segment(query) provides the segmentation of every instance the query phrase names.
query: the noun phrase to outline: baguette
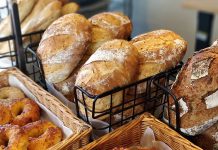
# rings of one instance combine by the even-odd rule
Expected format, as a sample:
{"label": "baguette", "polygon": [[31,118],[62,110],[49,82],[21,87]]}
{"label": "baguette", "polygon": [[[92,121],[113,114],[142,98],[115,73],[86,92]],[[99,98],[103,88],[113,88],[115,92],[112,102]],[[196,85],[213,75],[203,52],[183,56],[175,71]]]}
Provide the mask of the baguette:
{"label": "baguette", "polygon": [[[121,86],[126,85],[132,82],[137,70],[138,60],[138,53],[134,46],[128,42],[124,40],[114,40],[106,42],[97,49],[97,50],[86,62],[79,71],[76,80],[75,85],[81,87],[85,90],[92,95],[96,95],[101,94],[114,88]],[[99,99],[96,103],[95,107],[97,112],[106,110],[110,108],[110,95]],[[112,105],[113,106],[119,105],[122,101],[122,91],[117,93],[113,94],[113,98]],[[85,100],[87,107],[92,110],[93,104],[93,100],[86,97]],[[78,93],[78,97],[82,100],[81,94],[82,93]],[[104,117],[100,118],[104,120]],[[89,114],[90,116],[90,111]]]}
{"label": "baguette", "polygon": [[91,40],[91,25],[86,18],[81,15],[72,13],[64,16],[53,22],[47,29],[44,33],[38,48],[37,53],[41,60],[46,78],[48,82],[53,83],[57,83],[67,79],[72,72],[76,67],[86,51],[88,45]]}

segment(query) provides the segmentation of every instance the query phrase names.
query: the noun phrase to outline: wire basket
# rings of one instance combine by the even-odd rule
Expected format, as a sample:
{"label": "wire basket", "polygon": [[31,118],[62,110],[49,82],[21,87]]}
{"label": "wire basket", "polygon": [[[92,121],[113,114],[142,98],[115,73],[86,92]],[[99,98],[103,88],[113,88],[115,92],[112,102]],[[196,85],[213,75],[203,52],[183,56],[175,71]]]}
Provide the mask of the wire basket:
{"label": "wire basket", "polygon": [[[41,62],[36,53],[37,48],[39,43],[30,43],[25,49],[25,59],[27,71],[26,74],[28,76],[34,81],[41,86],[46,90],[47,90],[46,81],[45,81],[43,68]],[[42,36],[42,32],[36,32],[35,34],[39,34],[38,35]],[[29,35],[25,35],[30,38],[30,37],[34,35],[34,34],[28,34]]]}
{"label": "wire basket", "polygon": [[[5,36],[1,36],[0,39],[0,45],[2,50],[7,49],[7,52],[1,51],[0,52],[0,70],[9,68],[10,67],[17,66],[18,63],[15,61],[17,61],[16,56],[17,56],[15,44],[15,37],[13,33],[11,35]],[[10,15],[11,15],[11,11],[9,11],[9,6],[8,1],[1,1],[0,14],[0,24],[3,20],[3,19]],[[11,30],[12,28],[12,22],[11,25]],[[13,21],[11,20],[10,20],[11,22]]]}
{"label": "wire basket", "polygon": [[[99,95],[92,95],[84,90],[83,88],[76,86],[75,89],[75,100],[77,111],[78,116],[88,123],[92,125],[92,120],[95,119],[101,120],[107,122],[104,126],[98,127],[92,127],[96,130],[108,130],[109,132],[118,127],[123,125],[137,117],[145,112],[149,112],[157,117],[157,118],[162,119],[163,117],[164,110],[168,103],[165,92],[158,86],[154,86],[153,82],[161,84],[170,84],[175,78],[179,70],[181,69],[182,63],[181,63],[173,69],[159,74],[163,76],[163,78],[150,77],[122,87],[118,87],[110,91],[108,91]],[[108,99],[110,107],[100,111],[96,109],[98,103],[105,97],[111,97]],[[122,93],[122,102],[114,107],[113,102],[115,100],[114,95],[118,93]],[[137,87],[143,85],[146,87],[146,91],[144,93],[140,94],[137,93]],[[90,109],[90,105],[88,106],[86,102],[87,98],[92,100],[92,109]],[[171,122],[169,122],[169,125],[172,127]],[[170,111],[172,110],[167,110]]]}

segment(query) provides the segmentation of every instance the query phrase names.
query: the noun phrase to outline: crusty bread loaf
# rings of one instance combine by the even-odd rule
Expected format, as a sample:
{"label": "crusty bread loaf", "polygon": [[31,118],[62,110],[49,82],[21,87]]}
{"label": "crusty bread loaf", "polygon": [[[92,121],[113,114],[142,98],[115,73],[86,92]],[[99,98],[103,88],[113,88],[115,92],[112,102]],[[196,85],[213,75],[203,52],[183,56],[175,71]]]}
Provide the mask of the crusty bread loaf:
{"label": "crusty bread loaf", "polygon": [[[139,71],[138,80],[139,80],[155,75],[159,73],[167,70],[176,66],[182,59],[186,51],[187,47],[187,43],[178,35],[172,31],[166,30],[158,30],[150,32],[143,34],[142,34],[132,39],[132,43],[137,49],[139,53]],[[143,93],[145,90],[145,84],[138,86],[138,93]]]}
{"label": "crusty bread loaf", "polygon": [[129,18],[123,14],[119,12],[104,12],[102,13],[97,14],[93,16],[88,20],[92,23],[92,24],[99,27],[110,31],[114,36],[115,37],[119,39],[128,39],[126,38],[130,37],[132,30],[132,24]]}
{"label": "crusty bread loaf", "polygon": [[[75,85],[80,86],[89,93],[93,95],[97,95],[103,93],[112,89],[116,87],[122,86],[128,84],[133,81],[134,76],[136,73],[138,66],[138,53],[134,46],[128,42],[124,40],[113,40],[108,42],[107,42],[100,46],[94,54],[89,58],[79,71],[77,76]],[[110,96],[99,99],[96,103],[96,111],[102,111],[108,109],[110,106]],[[117,93],[113,94],[113,100],[112,105],[115,106],[122,102],[122,91]],[[87,106],[92,110],[93,104],[93,99],[86,98],[85,101]],[[79,92],[78,94],[81,100],[82,97]]]}
{"label": "crusty bread loaf", "polygon": [[[22,22],[26,16],[30,13],[34,5],[37,1],[38,0],[18,0],[17,2],[19,14],[20,20]],[[2,20],[0,24],[0,28],[1,34],[0,32],[0,37],[4,37],[8,36],[12,34],[11,29],[11,20],[10,16],[8,16]]]}
{"label": "crusty bread loaf", "polygon": [[67,4],[66,4],[63,6],[61,11],[61,15],[64,15],[77,12],[79,9],[79,5],[77,3],[71,2]]}
{"label": "crusty bread loaf", "polygon": [[51,83],[57,83],[62,81],[66,79],[72,72],[75,69],[85,52],[91,39],[91,26],[87,19],[81,15],[73,13],[64,16],[53,22],[44,33],[38,48],[37,52],[42,62],[43,67],[46,79]]}
{"label": "crusty bread loaf", "polygon": [[218,148],[218,122],[211,127],[199,135],[195,136],[192,140],[194,143],[195,144],[202,148],[202,149],[207,150],[217,150]]}
{"label": "crusty bread loaf", "polygon": [[32,11],[25,19],[22,23],[21,25],[21,29],[23,34],[29,33],[35,31],[45,30],[51,23],[61,16],[61,9],[62,5],[60,1],[56,0],[39,0],[34,7]]}
{"label": "crusty bread loaf", "polygon": [[[190,135],[194,135],[199,134],[218,121],[218,103],[217,99],[218,81],[218,46],[214,44],[214,46],[207,48],[196,53],[187,61],[178,75],[176,80],[172,86],[172,91],[175,95],[177,97],[180,108],[180,121],[181,131]],[[171,116],[172,122],[175,126],[175,113],[171,112],[170,114]],[[172,98],[170,100],[170,107],[175,108],[174,102]]]}
{"label": "crusty bread loaf", "polygon": [[[106,28],[101,26],[104,22],[104,19],[102,20],[98,20],[98,24],[95,24],[96,23],[94,20],[94,25],[93,23],[92,26],[92,33],[91,31],[92,40],[89,46],[87,51],[80,62],[76,68],[66,80],[54,84],[56,89],[62,93],[66,98],[72,101],[74,97],[74,92],[75,79],[77,74],[79,70],[82,66],[89,58],[101,45],[107,41],[117,38],[119,37],[113,33],[112,30],[107,27]],[[92,17],[89,19],[91,22],[92,23],[92,18],[93,20],[98,19],[106,17],[105,18],[108,22],[107,23],[111,25],[113,27],[116,21],[117,22],[118,22],[123,19],[126,20],[127,24],[121,24],[123,23],[116,24],[116,31],[123,31],[123,30],[127,25],[128,30],[125,31],[127,32],[120,32],[119,35],[121,39],[121,37],[125,38],[130,36],[131,34],[132,27],[130,21],[127,17],[128,16],[121,15],[119,16],[120,18],[113,17],[113,15],[117,16],[117,13],[109,12],[111,13],[99,13],[96,18],[94,17]],[[111,20],[107,20],[107,19],[111,17],[112,15],[112,19]]]}

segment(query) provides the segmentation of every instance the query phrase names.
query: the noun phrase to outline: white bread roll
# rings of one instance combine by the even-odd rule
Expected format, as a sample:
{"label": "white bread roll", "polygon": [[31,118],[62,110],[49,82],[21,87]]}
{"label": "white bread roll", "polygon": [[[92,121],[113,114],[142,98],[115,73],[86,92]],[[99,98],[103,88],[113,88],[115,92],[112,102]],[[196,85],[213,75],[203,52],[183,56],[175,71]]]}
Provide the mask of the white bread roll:
{"label": "white bread roll", "polygon": [[[137,70],[138,66],[138,53],[134,46],[127,41],[123,40],[113,40],[107,42],[100,46],[97,50],[86,62],[79,71],[77,76],[75,85],[81,87],[89,93],[95,95],[101,94],[114,88],[121,86],[126,85],[132,82]],[[110,107],[110,95],[99,99],[96,103],[96,111],[104,111]],[[115,106],[122,102],[122,92],[117,92],[119,93],[113,94],[113,100],[112,105]],[[85,101],[87,106],[92,110],[93,104],[93,100],[86,97]],[[78,93],[79,98],[82,99],[80,93]]]}
{"label": "white bread roll", "polygon": [[91,26],[88,20],[84,16],[77,14],[73,13],[64,16],[53,22],[44,33],[38,48],[37,52],[42,62],[43,67],[46,79],[51,83],[56,83],[60,82],[64,80],[68,77],[78,64],[85,52],[91,39]]}
{"label": "white bread roll", "polygon": [[[165,71],[174,67],[182,60],[186,52],[187,48],[187,44],[185,40],[183,39],[178,35],[172,31],[166,30],[158,30],[150,32],[143,34],[142,34],[132,39],[132,43],[137,49],[139,53],[139,60],[140,62],[138,80],[144,79],[145,78],[150,77],[159,73]],[[138,86],[138,93],[142,93],[145,92],[146,88],[144,83]]]}

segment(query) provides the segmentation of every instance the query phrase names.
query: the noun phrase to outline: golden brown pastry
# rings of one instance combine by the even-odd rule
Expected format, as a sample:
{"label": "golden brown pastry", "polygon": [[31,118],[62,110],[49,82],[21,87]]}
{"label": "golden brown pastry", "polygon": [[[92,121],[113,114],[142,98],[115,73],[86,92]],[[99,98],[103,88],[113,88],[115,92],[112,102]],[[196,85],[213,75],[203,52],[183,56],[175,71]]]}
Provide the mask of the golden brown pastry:
{"label": "golden brown pastry", "polygon": [[28,124],[22,127],[22,128],[25,132],[27,135],[29,139],[28,150],[45,150],[51,147],[56,144],[62,140],[62,134],[61,130],[57,126],[50,122],[45,120],[41,120],[31,123]]}
{"label": "golden brown pastry", "polygon": [[[90,18],[89,20],[92,24],[92,31],[91,33],[92,39],[87,51],[80,62],[76,68],[66,80],[54,84],[55,88],[59,91],[68,99],[72,101],[73,101],[74,97],[74,89],[76,76],[79,70],[89,58],[101,45],[107,41],[117,38],[125,38],[130,37],[132,29],[132,25],[131,22],[127,16],[114,12],[109,12],[107,13],[100,13]],[[108,27],[103,25],[106,21],[109,27],[110,26],[112,27],[110,28]],[[119,34],[115,34],[114,32],[120,32]],[[126,28],[125,32],[122,31]]]}
{"label": "golden brown pastry", "polygon": [[0,88],[0,101],[3,100],[10,100],[10,101],[12,100],[25,98],[25,96],[23,92],[19,89],[15,87],[2,87],[4,88]]}

